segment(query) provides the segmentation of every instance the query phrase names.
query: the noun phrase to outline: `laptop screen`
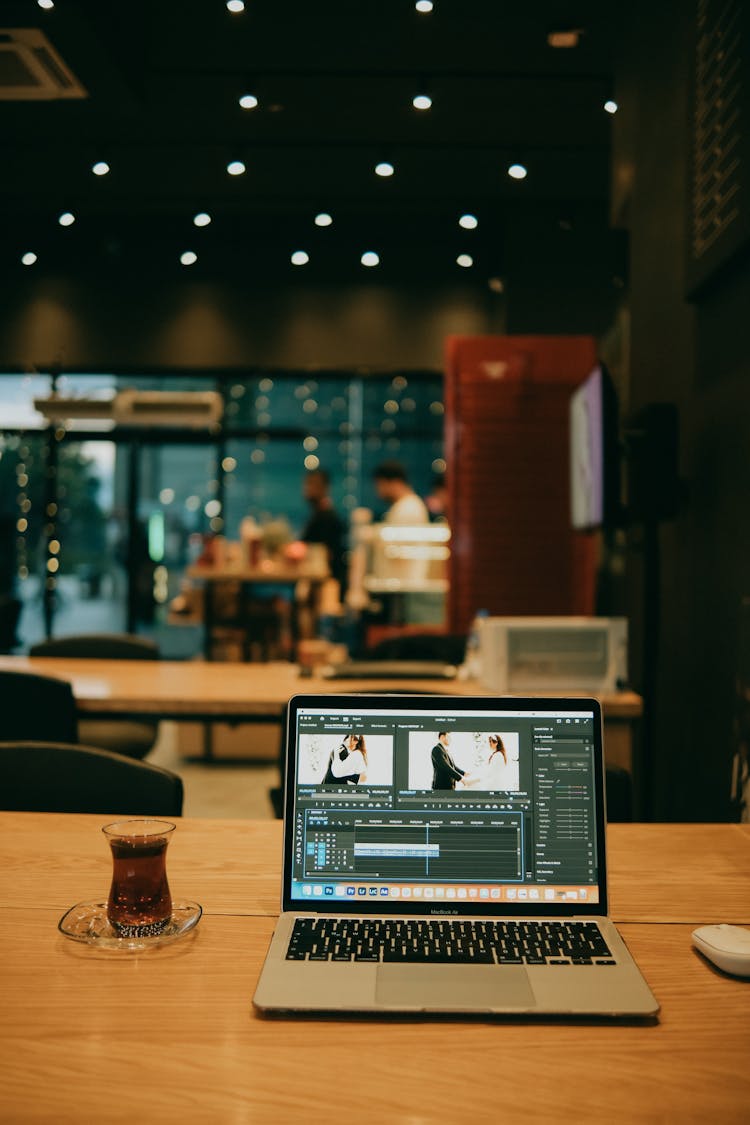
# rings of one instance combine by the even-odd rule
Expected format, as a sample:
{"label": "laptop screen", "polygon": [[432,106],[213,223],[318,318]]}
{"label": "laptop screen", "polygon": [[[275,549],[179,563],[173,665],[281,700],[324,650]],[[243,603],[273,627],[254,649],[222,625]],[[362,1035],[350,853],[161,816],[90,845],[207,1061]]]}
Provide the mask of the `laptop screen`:
{"label": "laptop screen", "polygon": [[382,695],[378,696],[296,696],[289,707],[284,908],[293,910],[422,913],[546,913],[602,913],[606,908],[601,722],[598,704],[592,700],[533,700]]}

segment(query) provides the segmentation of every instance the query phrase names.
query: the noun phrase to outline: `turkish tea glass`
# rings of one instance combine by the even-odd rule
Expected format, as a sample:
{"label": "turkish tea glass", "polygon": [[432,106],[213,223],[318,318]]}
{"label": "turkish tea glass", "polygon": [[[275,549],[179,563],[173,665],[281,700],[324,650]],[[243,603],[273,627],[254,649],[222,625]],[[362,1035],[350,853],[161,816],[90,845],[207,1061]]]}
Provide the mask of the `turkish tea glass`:
{"label": "turkish tea glass", "polygon": [[147,937],[159,935],[169,923],[172,913],[172,901],[166,873],[166,852],[175,824],[157,819],[133,819],[115,822],[104,826],[102,830],[110,846],[113,859],[113,876],[107,907],[107,917],[116,934],[122,937]]}

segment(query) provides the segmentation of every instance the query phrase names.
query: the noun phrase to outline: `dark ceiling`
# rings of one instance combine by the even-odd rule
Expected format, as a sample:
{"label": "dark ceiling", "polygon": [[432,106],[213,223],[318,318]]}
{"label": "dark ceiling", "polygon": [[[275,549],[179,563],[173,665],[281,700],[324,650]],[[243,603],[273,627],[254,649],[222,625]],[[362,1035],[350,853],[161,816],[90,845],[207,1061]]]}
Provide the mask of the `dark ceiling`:
{"label": "dark ceiling", "polygon": [[[610,129],[613,123],[602,104],[612,94],[613,6],[581,0],[511,4],[496,0],[435,0],[431,14],[417,13],[413,0],[288,0],[246,0],[244,13],[231,14],[222,0],[181,0],[123,4],[60,0],[47,12],[30,0],[0,5],[0,28],[40,27],[90,95],[79,101],[1,101],[3,276],[18,276],[23,251],[37,252],[36,273],[127,268],[184,273],[178,257],[187,248],[199,255],[190,276],[248,275],[259,281],[306,273],[307,280],[351,281],[376,274],[382,279],[486,281],[533,262],[588,270],[608,282],[621,270],[622,244],[608,222]],[[578,47],[554,50],[546,41],[550,30],[582,28]],[[381,267],[368,272],[359,262],[365,249],[380,253]],[[426,90],[434,101],[428,112],[414,110],[411,97]],[[516,160],[528,166],[526,180],[509,179],[506,167]],[[393,162],[396,174],[384,180],[373,173],[379,159]],[[237,98],[248,90],[258,95],[258,108],[241,110]],[[290,254],[300,248],[311,256],[302,271],[290,264]],[[457,223],[464,211],[477,215],[478,229],[465,231]],[[246,174],[231,178],[225,167],[233,158],[246,162]],[[213,222],[199,231],[191,221],[196,211],[209,211]],[[313,216],[323,209],[334,217],[330,228],[316,228]],[[76,224],[64,230],[56,221],[63,210],[75,212]],[[107,160],[111,173],[97,178],[90,170],[96,160]],[[471,254],[473,268],[460,269],[457,254]]]}

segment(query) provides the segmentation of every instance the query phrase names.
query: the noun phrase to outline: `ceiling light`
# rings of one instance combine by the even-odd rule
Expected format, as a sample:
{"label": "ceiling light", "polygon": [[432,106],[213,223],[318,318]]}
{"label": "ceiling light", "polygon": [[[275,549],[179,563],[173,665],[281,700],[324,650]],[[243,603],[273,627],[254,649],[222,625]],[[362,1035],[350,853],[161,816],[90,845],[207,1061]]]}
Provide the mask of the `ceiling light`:
{"label": "ceiling light", "polygon": [[37,260],[37,255],[32,251],[27,251],[21,256],[21,261],[24,266],[30,266],[34,264]]}
{"label": "ceiling light", "polygon": [[226,5],[228,11],[235,14],[243,12],[245,8],[244,0],[227,0]]}
{"label": "ceiling light", "polygon": [[316,226],[325,227],[332,225],[333,219],[329,213],[321,212],[316,215],[314,221]]}
{"label": "ceiling light", "polygon": [[392,176],[395,170],[394,166],[390,162],[384,161],[378,163],[375,167],[375,171],[376,175],[386,178]]}
{"label": "ceiling light", "polygon": [[232,176],[239,176],[245,173],[246,169],[246,166],[244,162],[239,160],[233,160],[228,163],[226,169],[228,174]]}
{"label": "ceiling light", "polygon": [[309,261],[309,254],[303,250],[299,250],[292,253],[291,258],[292,265],[301,266],[307,264]]}
{"label": "ceiling light", "polygon": [[472,267],[474,263],[472,257],[468,254],[462,253],[457,256],[456,261],[457,265],[463,268],[468,268]]}
{"label": "ceiling light", "polygon": [[434,8],[433,0],[416,0],[415,7],[418,13],[430,13]]}
{"label": "ceiling light", "polygon": [[608,113],[614,115],[618,110],[618,103],[612,99],[608,99],[604,104],[604,110]]}
{"label": "ceiling light", "polygon": [[75,215],[70,212],[64,212],[59,215],[58,220],[59,226],[68,227],[75,223]]}
{"label": "ceiling light", "polygon": [[507,173],[512,179],[521,180],[527,177],[527,170],[525,166],[519,163],[515,163],[508,166]]}
{"label": "ceiling light", "polygon": [[547,43],[550,47],[560,49],[569,49],[576,48],[579,44],[580,38],[583,33],[583,29],[577,28],[570,28],[550,32],[547,36]]}
{"label": "ceiling light", "polygon": [[54,7],[54,0],[37,0],[38,5],[41,9],[46,10],[52,10]]}
{"label": "ceiling light", "polygon": [[257,96],[251,93],[247,93],[240,96],[239,101],[240,107],[246,110],[250,110],[256,108],[259,103]]}
{"label": "ceiling light", "polygon": [[94,175],[99,176],[106,176],[110,171],[110,165],[105,161],[99,161],[94,163],[91,170]]}
{"label": "ceiling light", "polygon": [[366,267],[374,267],[378,265],[380,261],[379,256],[375,251],[367,251],[362,254],[360,260],[362,265]]}
{"label": "ceiling light", "polygon": [[496,276],[488,279],[488,286],[493,293],[501,294],[504,292],[504,283],[502,279]]}
{"label": "ceiling light", "polygon": [[180,256],[181,265],[188,266],[194,265],[197,260],[197,254],[192,251],[185,251]]}
{"label": "ceiling light", "polygon": [[412,100],[412,104],[415,109],[423,111],[431,108],[432,104],[432,98],[428,95],[423,93],[415,95]]}
{"label": "ceiling light", "polygon": [[211,215],[205,212],[198,212],[193,218],[193,224],[197,227],[203,227],[207,226],[211,223],[212,219]]}
{"label": "ceiling light", "polygon": [[458,221],[460,227],[467,230],[472,230],[477,228],[478,224],[477,218],[473,214],[468,213],[461,215]]}

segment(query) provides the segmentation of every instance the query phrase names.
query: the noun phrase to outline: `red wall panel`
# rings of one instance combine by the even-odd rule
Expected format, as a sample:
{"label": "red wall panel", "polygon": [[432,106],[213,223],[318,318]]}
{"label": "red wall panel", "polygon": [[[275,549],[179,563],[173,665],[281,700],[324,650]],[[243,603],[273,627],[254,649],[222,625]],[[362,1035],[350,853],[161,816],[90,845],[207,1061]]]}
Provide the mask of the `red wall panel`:
{"label": "red wall panel", "polygon": [[573,532],[570,527],[568,483],[568,414],[570,394],[596,363],[595,341],[590,337],[450,337],[447,342],[445,400],[450,519],[453,530],[449,614],[451,631],[465,631],[478,607],[496,614],[568,614],[593,613],[597,540],[592,536]]}

